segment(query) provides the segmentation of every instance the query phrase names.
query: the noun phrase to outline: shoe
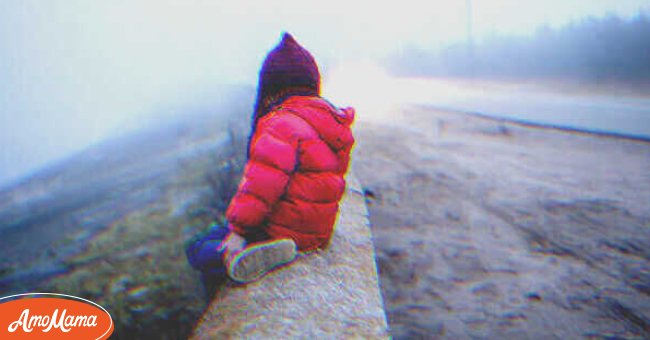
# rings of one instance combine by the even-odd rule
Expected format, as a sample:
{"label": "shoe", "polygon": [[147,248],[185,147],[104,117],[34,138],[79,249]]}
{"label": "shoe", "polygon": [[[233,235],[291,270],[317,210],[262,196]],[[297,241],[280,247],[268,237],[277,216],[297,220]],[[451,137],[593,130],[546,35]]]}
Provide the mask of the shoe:
{"label": "shoe", "polygon": [[289,239],[281,239],[277,240],[273,240],[252,244],[234,255],[226,261],[228,274],[234,281],[241,283],[249,283],[258,280],[269,272],[277,267],[291,262],[296,258],[297,254],[296,246],[293,240]]}

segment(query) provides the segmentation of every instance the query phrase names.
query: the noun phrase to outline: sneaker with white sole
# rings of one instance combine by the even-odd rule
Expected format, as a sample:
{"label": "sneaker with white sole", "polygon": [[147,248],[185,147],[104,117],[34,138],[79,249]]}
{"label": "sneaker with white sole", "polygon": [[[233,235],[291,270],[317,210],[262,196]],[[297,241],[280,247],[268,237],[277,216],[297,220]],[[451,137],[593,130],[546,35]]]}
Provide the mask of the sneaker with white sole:
{"label": "sneaker with white sole", "polygon": [[235,281],[242,283],[248,283],[259,279],[275,268],[293,261],[297,255],[296,245],[292,239],[278,239],[256,243],[243,249],[243,250],[235,254],[227,260],[227,267],[228,275]]}

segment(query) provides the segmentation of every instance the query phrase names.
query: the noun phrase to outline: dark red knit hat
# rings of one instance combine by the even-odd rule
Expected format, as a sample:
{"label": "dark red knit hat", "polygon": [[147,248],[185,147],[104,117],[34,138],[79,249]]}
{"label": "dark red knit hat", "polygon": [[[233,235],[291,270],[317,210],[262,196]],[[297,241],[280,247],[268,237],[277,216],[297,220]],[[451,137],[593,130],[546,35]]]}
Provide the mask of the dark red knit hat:
{"label": "dark red knit hat", "polygon": [[312,55],[305,49],[288,33],[284,33],[281,41],[267,56],[261,69],[259,83],[260,89],[271,92],[275,92],[287,87],[306,87],[318,92],[320,88],[320,76],[318,67]]}
{"label": "dark red knit hat", "polygon": [[258,120],[268,113],[274,106],[278,105],[287,98],[294,95],[311,96],[320,96],[320,76],[318,67],[312,55],[297,42],[290,34],[285,32],[280,43],[267,55],[260,71],[255,108],[253,113],[251,131],[248,142],[250,151],[251,139],[255,132]]}
{"label": "dark red knit hat", "polygon": [[254,122],[269,111],[272,107],[289,95],[319,95],[320,91],[320,76],[318,67],[312,55],[305,49],[288,33],[284,33],[281,41],[267,56],[260,71],[258,87],[258,96],[256,105]]}

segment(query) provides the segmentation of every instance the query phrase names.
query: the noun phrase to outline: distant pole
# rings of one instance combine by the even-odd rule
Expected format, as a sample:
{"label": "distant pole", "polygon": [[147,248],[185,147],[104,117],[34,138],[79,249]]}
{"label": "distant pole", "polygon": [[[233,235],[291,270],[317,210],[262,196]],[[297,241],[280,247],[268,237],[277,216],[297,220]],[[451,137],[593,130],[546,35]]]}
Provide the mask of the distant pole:
{"label": "distant pole", "polygon": [[474,77],[474,46],[472,27],[472,0],[466,0],[467,20],[467,54],[468,70],[470,77]]}

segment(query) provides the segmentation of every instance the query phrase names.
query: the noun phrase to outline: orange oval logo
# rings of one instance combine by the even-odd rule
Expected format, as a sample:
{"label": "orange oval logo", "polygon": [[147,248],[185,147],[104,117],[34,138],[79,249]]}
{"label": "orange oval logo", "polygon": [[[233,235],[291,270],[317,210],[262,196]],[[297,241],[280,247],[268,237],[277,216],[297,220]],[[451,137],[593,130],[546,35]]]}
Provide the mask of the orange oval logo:
{"label": "orange oval logo", "polygon": [[114,325],[111,316],[103,307],[89,300],[69,295],[52,293],[27,293],[0,298],[0,338],[5,339],[95,339],[99,340],[106,339],[113,333]]}

